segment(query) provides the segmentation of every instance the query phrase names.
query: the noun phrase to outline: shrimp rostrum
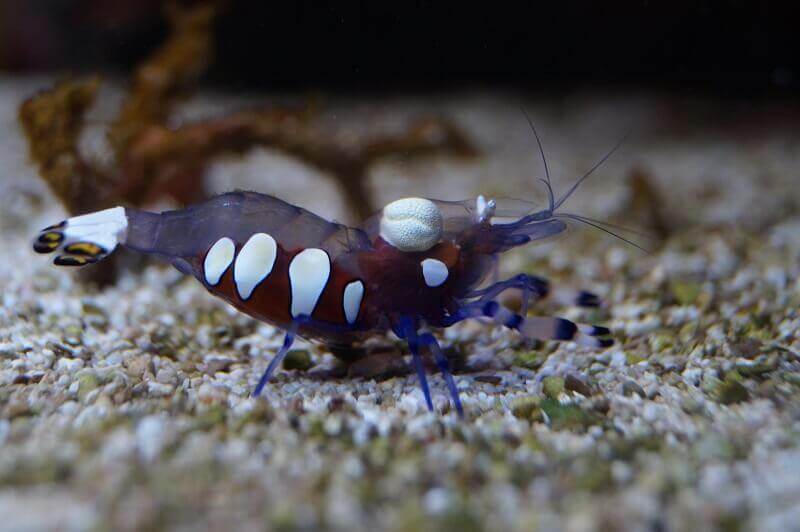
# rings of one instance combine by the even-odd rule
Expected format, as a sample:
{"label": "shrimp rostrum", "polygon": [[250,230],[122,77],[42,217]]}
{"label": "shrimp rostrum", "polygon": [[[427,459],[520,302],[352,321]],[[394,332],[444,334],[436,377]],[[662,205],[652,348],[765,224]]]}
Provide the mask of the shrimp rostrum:
{"label": "shrimp rostrum", "polygon": [[[564,318],[527,316],[527,302],[550,296],[581,306],[597,306],[600,302],[591,292],[553,290],[545,279],[523,273],[497,283],[486,283],[502,252],[563,233],[569,220],[588,220],[558,210],[586,176],[556,201],[548,177],[549,206],[536,212],[520,213],[519,207],[504,211],[504,203],[482,197],[456,202],[409,197],[391,202],[358,229],[327,221],[308,211],[268,195],[251,192],[231,192],[184,209],[158,213],[119,207],[74,217],[42,230],[32,246],[39,253],[55,253],[54,265],[79,267],[103,259],[119,245],[164,259],[184,273],[195,277],[207,290],[247,314],[285,330],[285,340],[253,391],[258,396],[297,336],[325,342],[335,348],[357,344],[369,336],[391,332],[407,342],[428,408],[433,409],[421,356],[429,354],[441,371],[458,413],[463,411],[449,364],[431,330],[445,328],[467,319],[485,318],[531,339],[570,341],[593,348],[608,347],[612,342],[605,327],[577,324]],[[523,312],[514,313],[497,302],[498,295],[512,288],[523,293]],[[497,219],[515,214],[517,219],[501,224]]]}

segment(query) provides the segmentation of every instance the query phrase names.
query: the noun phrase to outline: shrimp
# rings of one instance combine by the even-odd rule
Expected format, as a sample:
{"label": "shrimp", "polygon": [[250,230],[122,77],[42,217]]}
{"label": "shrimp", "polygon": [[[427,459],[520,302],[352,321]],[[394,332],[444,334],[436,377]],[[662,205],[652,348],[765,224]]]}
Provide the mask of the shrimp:
{"label": "shrimp", "polygon": [[[272,196],[253,192],[230,192],[184,209],[156,213],[120,206],[68,219],[41,231],[32,245],[38,253],[55,253],[55,266],[84,266],[104,259],[119,245],[166,260],[183,273],[195,277],[207,290],[249,316],[284,329],[285,339],[253,391],[257,397],[298,336],[326,343],[336,350],[390,331],[407,342],[428,409],[434,409],[421,356],[427,351],[440,369],[458,414],[464,413],[449,363],[431,330],[446,328],[467,319],[482,318],[519,332],[524,338],[575,342],[590,348],[606,348],[614,342],[607,327],[575,323],[564,318],[527,316],[527,306],[532,301],[557,295],[560,301],[590,308],[600,304],[598,297],[586,291],[553,290],[546,279],[524,273],[484,286],[500,255],[509,250],[561,234],[571,219],[608,231],[601,222],[559,210],[581,184],[617,148],[619,144],[559,198],[555,198],[545,160],[548,206],[535,212],[520,212],[519,202],[489,199],[481,195],[465,201],[445,201],[415,197],[394,200],[358,228],[332,222]],[[523,291],[523,312],[514,313],[496,301],[499,295],[510,288]],[[498,223],[496,217],[517,218],[510,222]]]}

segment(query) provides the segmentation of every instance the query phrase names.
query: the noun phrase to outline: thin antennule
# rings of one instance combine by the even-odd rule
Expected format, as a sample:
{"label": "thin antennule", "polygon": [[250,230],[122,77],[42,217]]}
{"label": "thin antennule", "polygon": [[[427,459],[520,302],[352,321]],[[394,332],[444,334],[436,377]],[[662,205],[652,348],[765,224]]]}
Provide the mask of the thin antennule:
{"label": "thin antennule", "polygon": [[609,152],[605,155],[568,190],[556,203],[552,210],[558,209],[577,189],[584,181],[618,149],[628,137],[630,133],[630,131],[625,134]]}
{"label": "thin antennule", "polygon": [[549,170],[542,144],[537,131],[529,115],[525,109],[521,107],[521,109],[527,120],[534,134],[545,170],[546,180],[539,179],[546,184],[548,190],[549,202],[549,208],[552,212],[555,208],[555,202],[554,193],[550,179]]}

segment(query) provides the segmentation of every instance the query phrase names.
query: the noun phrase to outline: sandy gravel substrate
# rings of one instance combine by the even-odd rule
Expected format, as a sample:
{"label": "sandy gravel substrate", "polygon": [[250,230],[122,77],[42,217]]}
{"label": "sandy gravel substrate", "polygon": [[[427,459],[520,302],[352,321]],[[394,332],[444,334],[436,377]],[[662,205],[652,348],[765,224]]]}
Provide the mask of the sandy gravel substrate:
{"label": "sandy gravel substrate", "polygon": [[[569,203],[570,211],[647,227],[648,217],[633,206],[628,178],[632,168],[644,169],[660,193],[657,199],[672,232],[649,256],[591,229],[576,229],[566,238],[505,257],[504,273],[533,272],[602,294],[609,307],[595,312],[546,305],[534,311],[610,325],[619,343],[598,353],[569,344],[526,346],[516,334],[473,322],[444,332],[442,342],[463,367],[457,377],[468,418],[460,422],[450,408],[442,379],[430,376],[437,413],[428,414],[413,374],[380,379],[341,376],[324,347],[304,344],[293,360],[303,369],[280,370],[261,401],[248,394],[281,340],[278,331],[240,315],[170,268],[152,263],[99,291],[30,251],[30,236],[64,215],[26,161],[25,147],[16,124],[16,104],[45,80],[0,79],[0,303],[0,530],[241,530],[313,528],[415,530],[426,527],[447,530],[800,530],[800,138],[796,129],[763,127],[756,110],[687,101],[677,103],[653,97],[574,94],[558,99],[468,92],[443,96],[369,100],[333,99],[325,118],[354,131],[397,127],[407,117],[435,109],[453,117],[479,145],[484,155],[477,161],[390,161],[374,169],[370,183],[381,202],[408,194],[454,199],[478,194],[535,198],[541,166],[518,102],[524,101],[543,136],[557,185],[562,190],[630,128],[630,140]],[[331,181],[291,159],[261,150],[215,165],[209,178],[217,189],[246,188],[277,194],[329,217],[348,219]],[[241,103],[225,95],[205,95],[185,108],[186,117],[202,115]],[[87,148],[103,155],[102,131],[98,125],[86,137]],[[108,89],[93,124],[113,109],[117,93]]]}

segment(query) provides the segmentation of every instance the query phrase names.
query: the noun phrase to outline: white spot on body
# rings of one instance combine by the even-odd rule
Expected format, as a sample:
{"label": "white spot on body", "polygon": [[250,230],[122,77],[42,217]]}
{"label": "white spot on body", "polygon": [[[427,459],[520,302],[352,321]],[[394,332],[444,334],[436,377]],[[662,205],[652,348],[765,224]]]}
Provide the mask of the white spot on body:
{"label": "white spot on body", "polygon": [[291,291],[291,315],[295,318],[301,315],[311,316],[329,279],[331,270],[330,259],[325,251],[315,248],[308,248],[297,254],[292,260],[289,266],[289,276]]}
{"label": "white spot on body", "polygon": [[99,246],[109,253],[114,250],[120,240],[124,240],[125,233],[127,229],[128,222],[124,207],[116,207],[67,219],[64,231],[64,239],[63,246],[79,242],[89,242]]}
{"label": "white spot on body", "polygon": [[390,203],[384,207],[380,223],[380,236],[388,243],[401,251],[410,252],[426,251],[438,243],[441,238],[443,227],[442,215],[436,204],[429,200],[422,198],[404,198]]}
{"label": "white spot on body", "polygon": [[476,217],[478,222],[483,222],[488,220],[494,215],[496,208],[496,202],[493,198],[487,201],[483,195],[479,195],[476,199]]}
{"label": "white spot on body", "polygon": [[484,213],[486,206],[486,200],[484,196],[483,195],[479,195],[476,199],[476,210],[479,216],[480,216]]}
{"label": "white spot on body", "polygon": [[359,312],[364,292],[364,286],[362,282],[357,280],[349,283],[346,286],[343,293],[343,306],[346,319],[349,324],[353,324],[356,320]]}
{"label": "white spot on body", "polygon": [[235,244],[229,237],[223,237],[214,243],[206,255],[203,268],[206,282],[213,287],[218,284],[221,278],[232,262],[235,254]]}
{"label": "white spot on body", "polygon": [[441,261],[433,258],[429,258],[422,261],[421,264],[424,279],[428,287],[437,287],[443,284],[447,280],[449,273],[447,266]]}
{"label": "white spot on body", "polygon": [[277,256],[277,243],[273,237],[265,233],[257,233],[250,237],[240,251],[236,259],[234,267],[234,279],[240,299],[246,300],[251,296],[255,288],[272,272]]}

